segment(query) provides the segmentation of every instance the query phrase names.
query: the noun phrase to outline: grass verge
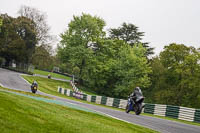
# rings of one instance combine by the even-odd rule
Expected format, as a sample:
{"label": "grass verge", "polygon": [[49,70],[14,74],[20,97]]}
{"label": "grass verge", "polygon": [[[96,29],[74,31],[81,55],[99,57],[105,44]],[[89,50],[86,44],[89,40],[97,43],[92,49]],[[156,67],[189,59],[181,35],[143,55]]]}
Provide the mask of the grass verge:
{"label": "grass verge", "polygon": [[[60,74],[49,72],[35,69],[34,72],[36,74],[45,75],[43,76],[48,76],[48,74],[51,74],[52,77],[57,78],[70,80],[73,78],[65,76]],[[93,91],[83,87],[79,86],[77,86],[80,90],[89,95],[97,95],[96,92]]]}
{"label": "grass verge", "polygon": [[0,86],[0,90],[4,90],[14,92],[20,93],[31,96],[41,97],[50,99],[54,99],[53,98],[46,96],[45,96],[38,94],[34,94],[30,92],[26,92],[18,90],[16,90],[5,88]]}
{"label": "grass verge", "polygon": [[155,131],[135,125],[131,124],[118,120],[108,117],[93,113],[87,112],[66,107],[54,104],[47,103],[20,96],[6,92],[0,92],[0,102],[1,100],[0,109],[0,127],[1,133],[10,132],[60,132],[77,133],[81,133],[85,132],[90,133],[100,133],[104,132],[115,133],[134,133],[132,132],[139,133],[151,133],[155,132]]}
{"label": "grass verge", "polygon": [[[124,109],[121,109],[107,106],[99,104],[93,103],[94,102],[89,102],[74,98],[75,97],[69,97],[65,95],[61,94],[57,92],[57,86],[61,85],[62,82],[65,89],[66,87],[64,86],[68,83],[61,81],[57,81],[50,79],[38,77],[30,76],[24,76],[23,74],[23,78],[24,78],[31,83],[32,83],[34,79],[38,80],[39,84],[39,89],[44,92],[47,93],[61,97],[73,100],[76,100],[77,101],[86,103],[100,106],[113,109],[120,111],[124,111]],[[179,122],[187,124],[200,126],[200,123],[185,121],[186,120],[182,120],[166,117],[158,116],[150,114],[144,113],[140,114],[143,115],[154,117],[170,120]],[[68,85],[71,86],[67,88],[69,88],[72,86]],[[52,82],[54,83],[51,83]]]}
{"label": "grass verge", "polygon": [[30,84],[33,83],[34,80],[36,80],[38,84],[38,88],[40,91],[54,95],[60,94],[57,92],[58,86],[59,86],[63,88],[65,88],[72,89],[72,88],[69,82],[60,81],[46,78],[34,76],[31,76],[21,75],[23,78],[27,80]]}
{"label": "grass verge", "polygon": [[178,119],[176,119],[168,117],[159,116],[145,113],[142,114],[142,115],[154,117],[164,119],[178,122],[192,125],[200,126],[200,123],[192,122]]}
{"label": "grass verge", "polygon": [[51,77],[58,78],[62,79],[71,80],[71,77],[66,76],[59,74],[51,72],[44,71],[35,69],[33,73],[36,74],[45,75],[43,76],[48,76],[49,73],[51,76]]}

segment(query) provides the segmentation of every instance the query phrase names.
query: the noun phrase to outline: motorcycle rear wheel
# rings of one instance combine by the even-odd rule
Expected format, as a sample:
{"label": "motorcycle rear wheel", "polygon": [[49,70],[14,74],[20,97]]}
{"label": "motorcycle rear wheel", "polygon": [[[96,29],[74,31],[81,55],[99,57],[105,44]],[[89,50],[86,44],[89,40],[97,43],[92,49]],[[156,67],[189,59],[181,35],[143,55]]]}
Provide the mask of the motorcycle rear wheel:
{"label": "motorcycle rear wheel", "polygon": [[134,110],[136,115],[140,115],[140,114],[142,111],[142,104],[140,102],[139,104],[135,104]]}

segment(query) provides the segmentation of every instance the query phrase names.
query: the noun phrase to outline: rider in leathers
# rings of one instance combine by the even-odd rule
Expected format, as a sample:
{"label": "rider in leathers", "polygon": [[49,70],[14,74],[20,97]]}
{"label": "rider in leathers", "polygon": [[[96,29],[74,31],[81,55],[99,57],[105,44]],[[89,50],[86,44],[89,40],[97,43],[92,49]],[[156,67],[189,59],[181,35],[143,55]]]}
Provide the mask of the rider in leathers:
{"label": "rider in leathers", "polygon": [[131,98],[131,102],[134,104],[137,100],[137,98],[143,96],[141,89],[138,87],[136,87],[133,92],[130,96]]}

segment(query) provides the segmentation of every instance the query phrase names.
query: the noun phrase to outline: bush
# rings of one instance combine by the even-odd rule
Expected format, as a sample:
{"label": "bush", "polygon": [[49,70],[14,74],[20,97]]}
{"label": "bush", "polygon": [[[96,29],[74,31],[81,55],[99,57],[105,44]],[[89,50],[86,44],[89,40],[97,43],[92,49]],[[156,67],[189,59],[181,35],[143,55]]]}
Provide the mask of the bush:
{"label": "bush", "polygon": [[3,67],[3,68],[13,71],[22,73],[30,75],[33,75],[33,73],[27,70],[24,70],[11,67]]}

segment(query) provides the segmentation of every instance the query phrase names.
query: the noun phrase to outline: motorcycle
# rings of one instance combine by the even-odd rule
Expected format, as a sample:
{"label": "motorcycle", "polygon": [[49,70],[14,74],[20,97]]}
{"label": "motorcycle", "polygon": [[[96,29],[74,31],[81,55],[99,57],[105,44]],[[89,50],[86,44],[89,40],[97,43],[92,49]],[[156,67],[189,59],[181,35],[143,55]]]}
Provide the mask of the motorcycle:
{"label": "motorcycle", "polygon": [[51,75],[49,73],[48,75],[48,79],[51,79]]}
{"label": "motorcycle", "polygon": [[130,111],[134,111],[136,115],[140,115],[140,112],[141,114],[143,107],[144,109],[144,103],[143,105],[144,97],[143,96],[137,97],[136,100],[133,100],[131,96],[130,97],[129,95],[127,104],[126,109],[126,113],[129,113]]}
{"label": "motorcycle", "polygon": [[37,85],[32,84],[31,87],[31,89],[32,93],[36,93],[37,91]]}

